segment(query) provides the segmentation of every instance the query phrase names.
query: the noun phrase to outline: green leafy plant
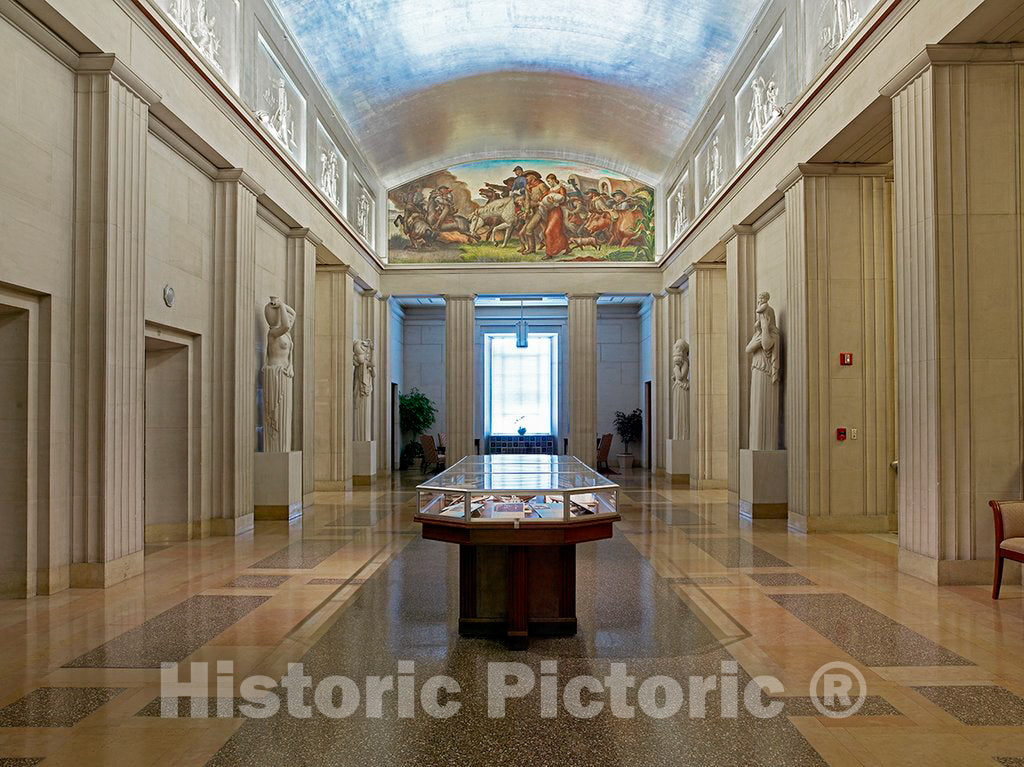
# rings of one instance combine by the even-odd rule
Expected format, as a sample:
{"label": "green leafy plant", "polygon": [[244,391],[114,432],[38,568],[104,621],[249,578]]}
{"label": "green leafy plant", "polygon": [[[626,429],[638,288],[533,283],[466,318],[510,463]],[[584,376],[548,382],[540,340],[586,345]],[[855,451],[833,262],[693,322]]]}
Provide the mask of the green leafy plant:
{"label": "green leafy plant", "polygon": [[400,456],[400,469],[407,469],[423,457],[423,450],[417,439],[421,434],[425,433],[434,425],[436,418],[436,408],[433,402],[415,386],[408,394],[399,394],[399,418],[401,431],[410,435],[410,440],[402,449]]}
{"label": "green leafy plant", "polygon": [[630,443],[639,441],[641,437],[643,429],[643,414],[642,410],[638,408],[627,414],[621,411],[617,411],[614,420],[614,425],[619,437],[623,444],[625,453],[628,453]]}
{"label": "green leafy plant", "polygon": [[422,434],[427,432],[434,424],[436,417],[436,409],[433,402],[417,388],[413,388],[410,393],[399,395],[399,408],[400,426],[403,433],[409,433],[413,442]]}

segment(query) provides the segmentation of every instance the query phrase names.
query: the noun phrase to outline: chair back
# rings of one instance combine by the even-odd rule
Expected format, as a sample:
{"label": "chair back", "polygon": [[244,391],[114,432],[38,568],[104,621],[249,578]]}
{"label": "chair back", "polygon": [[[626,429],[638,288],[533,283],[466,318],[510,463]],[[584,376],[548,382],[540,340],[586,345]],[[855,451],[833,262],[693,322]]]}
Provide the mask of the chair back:
{"label": "chair back", "polygon": [[447,448],[447,436],[445,432],[440,432],[438,435],[438,446],[441,448]]}
{"label": "chair back", "polygon": [[999,501],[991,500],[989,504],[993,510],[997,545],[1006,539],[1024,537],[1024,501]]}
{"label": "chair back", "polygon": [[601,462],[605,462],[608,460],[612,441],[612,433],[605,433],[601,438],[598,446],[597,455],[597,461]]}
{"label": "chair back", "polygon": [[438,463],[438,455],[433,437],[434,436],[425,434],[420,436],[420,443],[423,450],[425,462],[428,464],[434,464]]}

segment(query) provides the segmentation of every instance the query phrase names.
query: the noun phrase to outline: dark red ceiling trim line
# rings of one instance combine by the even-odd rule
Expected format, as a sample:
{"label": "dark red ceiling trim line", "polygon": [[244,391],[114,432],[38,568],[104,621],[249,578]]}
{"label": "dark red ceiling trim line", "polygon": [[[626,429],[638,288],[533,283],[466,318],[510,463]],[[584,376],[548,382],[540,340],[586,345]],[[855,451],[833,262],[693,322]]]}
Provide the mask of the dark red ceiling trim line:
{"label": "dark red ceiling trim line", "polygon": [[832,63],[832,69],[828,76],[823,78],[804,96],[796,109],[786,115],[780,125],[768,141],[764,142],[751,158],[745,159],[745,166],[742,172],[734,176],[716,197],[712,205],[700,214],[663,263],[666,267],[671,254],[682,252],[686,239],[719,208],[728,195],[753,169],[756,164],[777,141],[781,140],[782,135],[798,116],[813,102],[815,98],[835,77],[852,57],[891,14],[905,0],[896,0],[875,19],[860,36],[856,43],[850,47],[841,57]]}
{"label": "dark red ceiling trim line", "polygon": [[[194,70],[249,127],[251,131],[284,165],[289,172],[310,192],[323,209],[349,233],[354,241],[381,270],[385,266],[373,250],[366,247],[360,236],[342,216],[331,206],[320,200],[319,191],[304,174],[297,172],[292,165],[292,160],[284,155],[279,148],[253,124],[251,116],[237,106],[234,100],[221,86],[218,82],[208,75],[196,61],[194,52],[187,48],[166,30],[161,20],[140,0],[131,0],[136,7],[174,48],[178,51]],[[346,189],[349,181],[346,177]]]}

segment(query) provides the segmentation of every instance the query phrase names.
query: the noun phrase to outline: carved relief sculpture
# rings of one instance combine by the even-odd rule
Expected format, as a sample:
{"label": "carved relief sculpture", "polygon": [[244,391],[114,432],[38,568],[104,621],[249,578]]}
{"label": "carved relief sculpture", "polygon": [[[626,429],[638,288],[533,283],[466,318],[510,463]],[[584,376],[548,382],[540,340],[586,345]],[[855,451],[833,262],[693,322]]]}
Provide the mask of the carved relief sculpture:
{"label": "carved relief sculpture", "polygon": [[705,176],[704,192],[702,201],[705,205],[718,190],[721,187],[723,170],[719,136],[715,135],[712,140],[707,157]]}
{"label": "carved relief sculpture", "polygon": [[860,16],[858,12],[853,6],[853,0],[832,0],[832,8],[831,19],[828,25],[821,30],[821,37],[823,48],[827,54],[837,49],[852,33],[860,21]]}
{"label": "carved relief sculpture", "polygon": [[767,133],[769,128],[781,115],[782,111],[778,103],[778,85],[773,77],[766,82],[765,77],[758,75],[751,83],[752,100],[747,119],[749,133],[745,141],[746,148],[750,148],[758,144]]}
{"label": "carved relief sculpture", "polygon": [[361,190],[357,205],[357,227],[361,235],[368,241],[370,240],[369,217],[370,203],[369,198],[365,191]]}
{"label": "carved relief sculpture", "polygon": [[324,193],[336,206],[340,204],[339,200],[337,187],[338,183],[338,168],[339,158],[337,153],[331,149],[325,149],[321,151],[320,159],[321,161],[320,188]]}
{"label": "carved relief sculpture", "polygon": [[677,239],[683,232],[688,222],[687,217],[685,187],[681,184],[676,194],[675,201],[675,213],[673,225],[673,240]]}
{"label": "carved relief sculpture", "polygon": [[260,110],[256,112],[256,116],[287,150],[295,152],[297,148],[292,110],[288,97],[286,84],[283,78],[277,78],[275,90],[267,90],[264,94],[264,99],[268,105],[273,105],[272,111]]}
{"label": "carved relief sculpture", "polygon": [[680,337],[673,345],[672,358],[672,388],[673,438],[679,440],[689,439],[689,348],[688,343]]}
{"label": "carved relief sculpture", "polygon": [[178,26],[199,50],[202,55],[219,71],[223,74],[222,64],[219,60],[221,42],[216,30],[216,19],[208,14],[206,6],[206,0],[172,0],[168,10],[169,14]]}
{"label": "carved relief sculpture", "polygon": [[781,355],[780,334],[774,309],[769,305],[770,295],[764,291],[758,297],[754,323],[754,332],[745,350],[751,357],[750,410],[749,417],[749,450],[777,450],[779,445],[779,391]]}
{"label": "carved relief sculpture", "polygon": [[353,416],[355,441],[370,441],[372,437],[372,396],[375,373],[375,368],[372,360],[373,352],[373,341],[366,339],[353,342],[353,363],[354,367],[353,380],[354,410]]}
{"label": "carved relief sculpture", "polygon": [[292,359],[293,344],[290,334],[296,318],[296,311],[275,296],[271,296],[264,310],[264,315],[269,327],[267,335],[266,360],[263,370],[264,410],[264,452],[286,452],[291,450],[292,393],[294,374]]}

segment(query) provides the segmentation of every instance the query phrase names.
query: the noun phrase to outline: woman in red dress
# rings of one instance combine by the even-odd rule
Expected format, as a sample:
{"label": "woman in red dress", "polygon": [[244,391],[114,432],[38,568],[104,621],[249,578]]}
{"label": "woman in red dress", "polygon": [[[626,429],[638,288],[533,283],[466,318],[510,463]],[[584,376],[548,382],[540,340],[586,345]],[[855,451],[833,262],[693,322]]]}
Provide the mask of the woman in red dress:
{"label": "woman in red dress", "polygon": [[545,228],[545,259],[551,259],[559,255],[569,252],[570,244],[565,231],[562,205],[567,201],[567,193],[565,187],[554,174],[549,174],[546,178],[549,190],[541,202],[541,206],[547,211],[547,216]]}

